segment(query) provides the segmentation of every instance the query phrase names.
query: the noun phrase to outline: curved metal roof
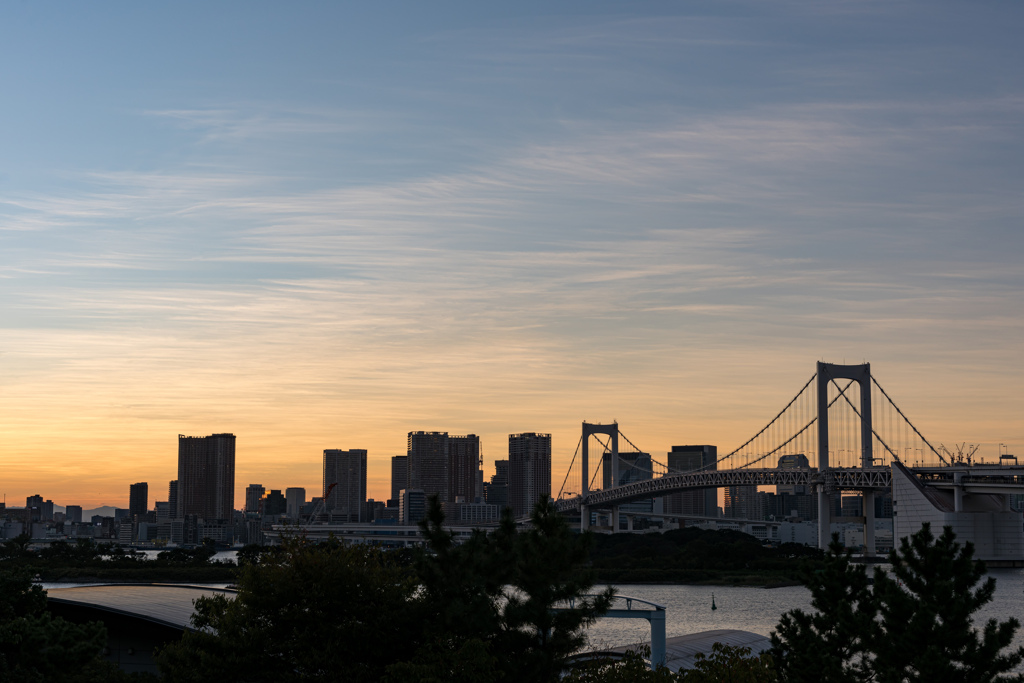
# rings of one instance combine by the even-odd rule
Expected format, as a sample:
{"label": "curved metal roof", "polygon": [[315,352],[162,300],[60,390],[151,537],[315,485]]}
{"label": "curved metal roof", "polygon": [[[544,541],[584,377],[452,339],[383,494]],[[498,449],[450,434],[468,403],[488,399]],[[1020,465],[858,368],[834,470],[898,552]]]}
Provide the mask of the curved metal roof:
{"label": "curved metal roof", "polygon": [[190,628],[191,618],[194,612],[194,601],[199,597],[221,594],[233,596],[234,590],[200,586],[165,584],[117,584],[48,589],[47,594],[48,600],[59,603],[83,606],[133,617],[181,630]]}

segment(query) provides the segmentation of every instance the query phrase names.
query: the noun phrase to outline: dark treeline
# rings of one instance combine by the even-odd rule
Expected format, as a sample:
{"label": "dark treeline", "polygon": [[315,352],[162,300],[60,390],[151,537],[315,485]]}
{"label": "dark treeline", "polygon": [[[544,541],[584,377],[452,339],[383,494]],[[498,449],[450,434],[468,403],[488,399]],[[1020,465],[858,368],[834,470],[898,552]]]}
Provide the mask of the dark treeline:
{"label": "dark treeline", "polygon": [[174,548],[162,551],[153,559],[149,559],[142,553],[114,544],[99,544],[90,539],[80,539],[73,541],[57,541],[37,550],[31,549],[29,535],[23,534],[0,546],[0,563],[7,568],[21,568],[44,581],[90,581],[113,582],[139,581],[152,582],[226,582],[234,580],[236,567],[233,562],[212,561],[215,549],[212,543],[193,548]]}
{"label": "dark treeline", "polygon": [[700,583],[766,585],[796,584],[802,582],[807,570],[819,568],[824,553],[817,549],[792,543],[768,547],[751,535],[734,530],[706,530],[688,527],[662,533],[597,535],[592,553],[592,566],[599,581],[611,583]]}
{"label": "dark treeline", "polygon": [[[718,646],[691,671],[650,670],[639,652],[622,659],[577,663],[573,656],[586,646],[586,628],[610,607],[613,590],[594,591],[595,571],[587,568],[595,537],[571,532],[549,502],[537,505],[529,529],[517,529],[510,515],[491,533],[480,531],[460,545],[444,527],[442,509],[435,499],[423,527],[428,547],[408,554],[337,542],[313,544],[296,537],[273,549],[248,548],[238,556],[237,595],[197,599],[192,629],[157,653],[162,679],[168,683],[346,681],[609,683],[617,682],[702,683],[713,681],[851,683],[862,680],[883,683],[1023,680],[1007,674],[1024,660],[1024,649],[1008,650],[1019,625],[1015,619],[974,625],[976,611],[993,598],[994,582],[974,559],[971,545],[960,546],[948,528],[936,539],[927,526],[890,554],[891,574],[876,569],[872,579],[835,540],[829,552],[804,564],[802,576],[812,593],[813,612],[794,610],[784,615],[772,636],[772,649],[755,657],[745,649]],[[45,597],[14,550],[6,549],[0,561],[0,682],[37,680],[71,683],[158,680],[150,675],[124,675],[99,658],[106,637],[102,624],[72,625],[45,612]],[[741,539],[684,530],[653,546],[652,557],[669,557],[700,542],[721,545],[727,557],[747,546]],[[627,541],[611,541],[616,553],[629,552]],[[771,561],[751,555],[747,562]]]}

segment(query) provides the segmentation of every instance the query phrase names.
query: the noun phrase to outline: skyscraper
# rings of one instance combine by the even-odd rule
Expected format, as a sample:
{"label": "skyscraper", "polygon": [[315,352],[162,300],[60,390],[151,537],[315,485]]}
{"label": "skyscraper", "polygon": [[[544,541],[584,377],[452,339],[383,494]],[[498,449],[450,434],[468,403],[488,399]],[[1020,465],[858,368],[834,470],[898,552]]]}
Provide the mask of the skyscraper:
{"label": "skyscraper", "polygon": [[391,462],[391,500],[393,505],[398,506],[401,491],[408,487],[408,455],[400,455],[398,456],[393,456]]}
{"label": "skyscraper", "polygon": [[180,519],[182,515],[179,508],[179,498],[178,493],[179,491],[178,480],[173,480],[169,482],[168,490],[169,518],[172,519]]}
{"label": "skyscraper", "polygon": [[[620,486],[641,481],[653,479],[652,459],[649,453],[637,452],[627,452],[619,454],[619,480],[615,485]],[[620,504],[620,512],[627,513],[653,513],[653,498]],[[603,488],[612,488],[612,475],[611,452],[604,452],[602,459]]]}
{"label": "skyscraper", "polygon": [[246,487],[245,493],[246,497],[245,502],[245,512],[250,513],[257,513],[261,511],[261,502],[266,492],[265,486],[259,484],[251,484]]}
{"label": "skyscraper", "polygon": [[285,493],[286,503],[286,515],[291,519],[296,520],[299,518],[301,510],[306,501],[306,492],[304,488],[292,487],[286,489]]}
{"label": "skyscraper", "polygon": [[132,519],[138,516],[144,516],[148,510],[148,482],[141,482],[130,485],[130,490],[129,513]]}
{"label": "skyscraper", "polygon": [[479,436],[472,434],[464,436],[448,436],[448,502],[454,502],[460,499],[464,502],[477,502],[477,485],[480,469],[480,441]]}
{"label": "skyscraper", "polygon": [[408,433],[407,465],[408,469],[408,486],[403,488],[422,490],[426,498],[437,494],[442,502],[449,500],[448,479],[448,432],[428,432],[418,431]]}
{"label": "skyscraper", "polygon": [[65,513],[65,522],[73,524],[82,524],[82,507],[77,505],[67,505]]}
{"label": "skyscraper", "polygon": [[194,515],[203,520],[228,520],[232,518],[234,498],[235,450],[236,437],[232,434],[216,434],[206,437],[191,437],[179,434],[178,487],[178,515],[183,516]]}
{"label": "skyscraper", "polygon": [[[363,522],[367,492],[367,451],[363,449],[340,450],[336,449],[325,449],[323,453],[324,460],[323,471],[323,494],[326,499],[326,509],[334,515],[342,515],[346,522]],[[336,484],[329,496],[328,490],[332,484]]]}
{"label": "skyscraper", "polygon": [[516,517],[528,516],[541,497],[551,496],[551,435],[535,433],[509,434],[508,481],[508,503]]}
{"label": "skyscraper", "polygon": [[[698,470],[713,471],[717,469],[717,447],[710,445],[683,445],[673,447],[667,455],[667,466],[670,474]],[[664,512],[674,514],[717,517],[717,489],[711,489],[688,491],[671,494],[664,497]]]}

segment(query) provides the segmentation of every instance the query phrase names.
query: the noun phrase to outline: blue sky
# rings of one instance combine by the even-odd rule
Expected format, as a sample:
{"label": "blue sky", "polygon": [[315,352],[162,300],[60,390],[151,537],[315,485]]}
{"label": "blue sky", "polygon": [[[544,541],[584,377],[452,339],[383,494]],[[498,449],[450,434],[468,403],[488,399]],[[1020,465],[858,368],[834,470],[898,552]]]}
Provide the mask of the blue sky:
{"label": "blue sky", "polygon": [[409,429],[436,429],[483,434],[487,470],[511,431],[553,432],[557,464],[571,455],[581,420],[618,421],[639,446],[658,453],[677,443],[741,444],[803,383],[817,360],[871,361],[884,384],[934,439],[1024,445],[1021,401],[1024,103],[1023,8],[1013,3],[835,2],[600,3],[510,4],[343,3],[7,4],[0,11],[0,453],[10,474],[0,485],[17,499],[44,477],[61,496],[88,476],[98,504],[127,493],[127,481],[171,479],[177,433],[239,433],[239,483],[317,487],[320,450],[365,446],[378,461],[370,486],[384,492],[386,458],[402,451]]}

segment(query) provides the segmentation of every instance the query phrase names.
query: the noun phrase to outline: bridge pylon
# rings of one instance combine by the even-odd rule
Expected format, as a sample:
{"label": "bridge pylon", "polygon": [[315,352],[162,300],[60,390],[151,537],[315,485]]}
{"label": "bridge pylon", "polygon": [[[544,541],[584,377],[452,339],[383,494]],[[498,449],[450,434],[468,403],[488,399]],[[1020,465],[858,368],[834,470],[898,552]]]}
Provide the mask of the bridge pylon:
{"label": "bridge pylon", "polygon": [[[828,486],[829,450],[828,383],[836,379],[848,379],[858,383],[860,392],[861,442],[861,468],[870,468],[874,464],[872,444],[871,375],[869,363],[857,365],[839,365],[818,361],[817,369],[818,472],[822,482],[818,484],[818,547],[825,550],[830,542],[831,518],[829,505],[831,492]],[[874,554],[874,494],[872,490],[865,489],[861,492],[864,517],[865,554]]]}
{"label": "bridge pylon", "polygon": [[[619,431],[617,422],[608,425],[588,423],[584,421],[582,425],[582,445],[581,449],[582,483],[582,501],[586,500],[589,493],[589,440],[592,435],[600,434],[610,437],[612,472],[611,479],[613,486],[619,483],[619,452],[618,443]],[[580,531],[588,530],[590,522],[590,513],[589,506],[581,504],[580,509]],[[619,508],[616,504],[612,509],[612,528],[617,531],[619,524]]]}

